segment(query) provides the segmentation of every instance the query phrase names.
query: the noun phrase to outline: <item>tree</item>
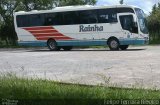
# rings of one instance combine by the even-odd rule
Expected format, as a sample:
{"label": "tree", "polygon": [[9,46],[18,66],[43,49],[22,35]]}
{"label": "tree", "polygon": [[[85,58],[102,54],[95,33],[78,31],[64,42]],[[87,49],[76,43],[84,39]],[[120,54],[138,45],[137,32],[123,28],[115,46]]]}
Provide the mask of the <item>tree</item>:
{"label": "tree", "polygon": [[36,10],[41,10],[52,9],[54,5],[53,5],[55,2],[55,0],[15,0],[20,4],[16,9],[16,11],[21,10],[27,11]]}
{"label": "tree", "polygon": [[156,11],[157,9],[157,8],[156,4],[154,6],[153,4],[152,10],[153,15]]}
{"label": "tree", "polygon": [[148,26],[150,35],[150,39],[151,43],[160,43],[160,7],[159,3],[158,6],[155,4],[152,9],[152,11],[148,17],[147,19],[148,21]]}
{"label": "tree", "polygon": [[97,0],[62,0],[60,1],[58,6],[62,6],[75,5],[83,5],[87,4],[92,5],[96,4]]}
{"label": "tree", "polygon": [[124,4],[124,0],[120,0],[119,2],[121,5]]}
{"label": "tree", "polygon": [[18,2],[17,2],[13,0],[1,0],[0,3],[0,11],[1,19],[0,34],[1,40],[4,40],[8,46],[10,44],[15,44],[15,40],[17,39],[16,34],[14,30],[13,18],[13,14],[14,10],[18,5]]}

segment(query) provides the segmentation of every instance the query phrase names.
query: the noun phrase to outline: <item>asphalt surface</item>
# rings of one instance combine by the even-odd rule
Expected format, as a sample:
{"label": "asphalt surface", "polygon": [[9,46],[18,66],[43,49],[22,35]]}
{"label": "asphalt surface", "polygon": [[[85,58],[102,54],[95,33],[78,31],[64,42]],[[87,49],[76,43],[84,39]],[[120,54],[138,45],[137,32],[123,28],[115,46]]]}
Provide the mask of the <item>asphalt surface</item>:
{"label": "asphalt surface", "polygon": [[39,78],[46,79],[63,82],[72,83],[77,83],[91,85],[104,85],[109,86],[128,87],[132,87],[155,88],[160,89],[160,46],[141,46],[137,47],[129,47],[129,49],[125,51],[111,51],[107,48],[81,49],[74,49],[71,51],[60,51],[52,52],[45,48],[43,49],[33,49],[35,48],[29,49],[0,49],[0,70],[1,74],[12,73],[16,74],[18,76],[28,78]]}

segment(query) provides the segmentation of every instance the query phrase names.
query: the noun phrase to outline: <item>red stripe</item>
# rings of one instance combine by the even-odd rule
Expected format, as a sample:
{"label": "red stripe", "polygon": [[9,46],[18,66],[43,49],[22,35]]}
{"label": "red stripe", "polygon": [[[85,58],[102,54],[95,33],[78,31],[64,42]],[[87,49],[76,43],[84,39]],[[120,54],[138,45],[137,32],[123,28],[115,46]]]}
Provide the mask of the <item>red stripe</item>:
{"label": "red stripe", "polygon": [[[55,40],[69,40],[73,38],[69,38],[69,37],[56,37],[56,38],[54,38]],[[46,37],[46,38],[37,38],[37,40],[48,40],[49,39],[49,37],[48,38]],[[50,38],[52,38],[50,37]]]}
{"label": "red stripe", "polygon": [[59,32],[56,30],[40,30],[36,31],[32,30],[34,31],[28,31],[32,33],[32,34],[37,33],[50,33]]}
{"label": "red stripe", "polygon": [[35,37],[39,37],[48,36],[62,36],[66,37],[60,33],[56,33],[58,34],[34,34]]}
{"label": "red stripe", "polygon": [[68,40],[73,38],[67,37],[57,37],[53,39],[58,40]]}
{"label": "red stripe", "polygon": [[52,27],[31,27],[27,28],[23,28],[23,29],[28,30],[40,30],[51,29],[55,29]]}

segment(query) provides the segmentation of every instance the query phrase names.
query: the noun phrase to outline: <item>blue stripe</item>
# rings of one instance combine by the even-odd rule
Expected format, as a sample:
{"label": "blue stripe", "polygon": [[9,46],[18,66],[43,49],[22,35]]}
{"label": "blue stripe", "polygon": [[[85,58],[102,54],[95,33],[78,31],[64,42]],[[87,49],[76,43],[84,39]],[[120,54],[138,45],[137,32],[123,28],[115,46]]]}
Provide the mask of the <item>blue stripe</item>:
{"label": "blue stripe", "polygon": [[[96,41],[92,40],[90,41],[61,41],[57,42],[58,44],[58,46],[97,46],[95,45],[102,46],[106,46],[107,44],[107,40],[98,40]],[[121,46],[122,45],[143,45],[148,43],[149,42],[144,39],[121,39],[123,40],[119,40]]]}
{"label": "blue stripe", "polygon": [[141,45],[148,44],[149,40],[141,39],[120,39],[122,40],[118,40],[120,41],[120,45]]}
{"label": "blue stripe", "polygon": [[47,42],[39,41],[22,41],[17,43],[22,46],[32,46],[43,47],[47,46]]}
{"label": "blue stripe", "polygon": [[88,41],[80,40],[82,41],[78,40],[80,41],[76,40],[74,41],[60,41],[56,42],[58,43],[58,46],[96,46],[97,45],[102,46],[106,45],[106,39],[105,41],[103,40],[96,41],[92,40]]}
{"label": "blue stripe", "polygon": [[[72,41],[74,40],[71,40],[67,41],[57,41],[58,46],[106,46],[107,44],[107,40],[87,40],[89,41],[81,40],[76,40]],[[137,39],[121,39],[119,41],[121,46],[122,45],[143,45],[148,43],[148,40],[140,39],[135,40]],[[18,45],[27,46],[40,46],[42,47],[47,46],[47,42],[43,41],[23,41],[18,43],[20,44]]]}

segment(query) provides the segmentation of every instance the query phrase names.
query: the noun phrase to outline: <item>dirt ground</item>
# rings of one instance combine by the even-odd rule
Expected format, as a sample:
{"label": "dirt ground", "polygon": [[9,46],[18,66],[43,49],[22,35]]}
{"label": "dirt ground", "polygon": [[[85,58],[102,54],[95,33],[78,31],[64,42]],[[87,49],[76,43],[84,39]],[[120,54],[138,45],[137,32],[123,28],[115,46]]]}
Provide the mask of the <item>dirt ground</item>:
{"label": "dirt ground", "polygon": [[125,51],[111,51],[107,48],[98,48],[78,49],[74,49],[71,51],[60,51],[52,52],[45,48],[43,49],[37,49],[32,48],[24,49],[0,49],[0,70],[1,74],[12,73],[16,74],[17,76],[29,78],[41,78],[70,83],[77,83],[93,85],[102,84],[109,86],[136,87],[152,88],[156,88],[160,89],[160,46],[141,46],[137,47],[131,47]]}

